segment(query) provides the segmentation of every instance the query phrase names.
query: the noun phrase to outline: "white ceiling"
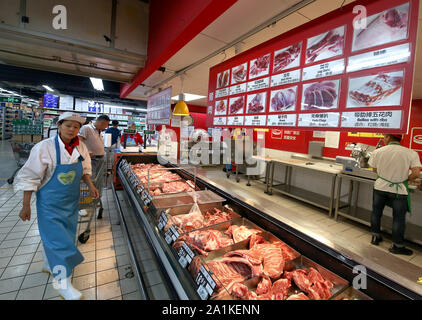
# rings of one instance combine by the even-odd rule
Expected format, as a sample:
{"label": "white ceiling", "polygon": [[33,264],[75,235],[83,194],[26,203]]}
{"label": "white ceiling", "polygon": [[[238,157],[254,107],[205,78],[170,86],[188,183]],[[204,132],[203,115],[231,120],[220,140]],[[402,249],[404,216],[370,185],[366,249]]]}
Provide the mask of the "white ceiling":
{"label": "white ceiling", "polygon": [[[151,92],[150,88],[158,84],[171,76],[177,71],[182,69],[216,51],[252,29],[299,2],[299,0],[265,0],[265,5],[262,5],[263,1],[255,0],[240,0],[199,34],[183,48],[164,64],[166,72],[157,71],[144,81],[143,86],[139,86],[127,98],[146,100],[148,96],[158,91],[156,90]],[[263,30],[243,41],[237,50],[238,54],[323,15],[344,5],[354,2],[353,0],[326,0],[317,0],[312,3]],[[224,52],[208,60],[186,72],[183,83],[183,92],[207,96],[208,92],[209,68],[233,57],[236,49],[232,47]],[[422,99],[422,67],[418,67],[422,60],[422,41],[418,41],[417,48],[413,94],[413,99]],[[181,79],[177,77],[162,85],[162,89],[172,86],[174,96],[181,93]],[[207,98],[190,102],[197,105],[206,106]],[[420,9],[418,28],[421,32],[422,9]]]}

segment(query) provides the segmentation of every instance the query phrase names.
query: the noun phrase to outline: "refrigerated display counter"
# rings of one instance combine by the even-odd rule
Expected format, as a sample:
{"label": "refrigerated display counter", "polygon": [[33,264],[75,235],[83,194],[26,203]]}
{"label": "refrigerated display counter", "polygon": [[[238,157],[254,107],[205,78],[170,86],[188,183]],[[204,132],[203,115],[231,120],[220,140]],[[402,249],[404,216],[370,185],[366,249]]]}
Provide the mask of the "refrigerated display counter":
{"label": "refrigerated display counter", "polygon": [[[162,193],[167,182],[161,174],[155,182],[142,183],[145,173],[141,171],[133,172],[134,165],[158,163],[156,155],[127,156],[121,157],[115,172],[121,181],[123,190],[113,190],[118,204],[126,201],[128,205],[124,210],[118,205],[123,229],[143,299],[153,299],[147,273],[142,264],[143,256],[138,235],[143,234],[151,251],[164,288],[169,299],[193,300],[202,299],[256,299],[265,298],[296,299],[307,298],[318,299],[422,299],[422,286],[406,277],[377,267],[370,261],[364,264],[337,245],[331,244],[275,218],[265,211],[276,209],[265,202],[257,203],[234,193],[201,176],[195,176],[195,171],[190,168],[181,168],[170,164],[165,166],[171,178],[175,173],[180,177],[179,181],[194,181],[195,192],[174,190],[170,193]],[[282,262],[281,273],[268,268],[262,256],[258,262],[253,262],[250,255],[245,257],[253,264],[239,281],[243,287],[234,289],[234,283],[227,280],[217,267],[224,263],[233,263],[233,259],[245,263],[244,254],[265,246],[281,248]],[[289,289],[280,295],[257,295],[259,285],[261,293],[265,279],[272,288],[284,281],[289,283]],[[218,237],[219,246],[202,246],[201,242],[195,242],[202,233]],[[299,276],[309,277],[315,273],[321,280],[314,281],[311,289],[298,281]],[[312,288],[322,285],[328,287],[328,294],[315,294]],[[234,230],[247,230],[250,236],[236,239]],[[413,266],[411,271],[421,277],[422,269],[403,261],[408,266]],[[147,169],[149,178],[157,168],[153,167]],[[160,194],[155,194],[156,188],[161,183]],[[277,210],[284,210],[288,215],[288,210],[278,206]],[[361,272],[366,270],[364,283]],[[239,295],[237,289],[243,289],[243,295]],[[359,291],[355,284],[361,285]],[[195,207],[194,198],[199,206]]]}

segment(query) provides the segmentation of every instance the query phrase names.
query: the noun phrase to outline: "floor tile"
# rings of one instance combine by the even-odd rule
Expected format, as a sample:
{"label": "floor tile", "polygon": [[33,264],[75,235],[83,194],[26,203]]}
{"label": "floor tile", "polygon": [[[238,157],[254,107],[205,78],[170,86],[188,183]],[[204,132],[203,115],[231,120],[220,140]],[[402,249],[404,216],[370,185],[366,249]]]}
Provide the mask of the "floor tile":
{"label": "floor tile", "polygon": [[[148,286],[153,286],[162,282],[162,280],[160,274],[157,270],[153,270],[155,271],[148,272],[144,274],[146,282]],[[134,277],[133,279],[135,279]]]}
{"label": "floor tile", "polygon": [[118,269],[109,269],[109,270],[97,272],[97,286],[103,285],[107,283],[112,282],[119,280],[119,276]]}
{"label": "floor tile", "polygon": [[95,251],[95,243],[88,243],[84,244],[78,244],[78,248],[81,253],[89,252],[91,251]]}
{"label": "floor tile", "polygon": [[3,273],[0,279],[2,280],[6,279],[19,277],[21,276],[25,276],[30,265],[29,263],[27,264],[26,264],[10,267],[6,268]]}
{"label": "floor tile", "polygon": [[119,255],[121,256],[116,256],[116,260],[117,260],[118,267],[128,265],[130,264],[130,260],[128,255]]}
{"label": "floor tile", "polygon": [[125,279],[121,279],[120,281],[120,285],[122,293],[123,294],[128,294],[137,291],[139,291],[138,283],[135,277],[132,278]]}
{"label": "floor tile", "polygon": [[59,292],[55,289],[54,288],[52,283],[48,283],[45,290],[44,294],[43,299],[46,300],[53,298],[59,297]]}
{"label": "floor tile", "polygon": [[103,259],[110,258],[115,256],[115,251],[112,249],[108,248],[106,249],[96,250],[96,259],[98,260]]}
{"label": "floor tile", "polygon": [[152,292],[154,300],[168,300],[170,299],[167,293],[167,291],[164,285],[163,284],[159,284],[151,287],[148,289]]}
{"label": "floor tile", "polygon": [[416,256],[414,257],[409,261],[412,263],[419,266],[420,267],[422,267],[422,254],[416,254],[418,255],[414,255]]}
{"label": "floor tile", "polygon": [[97,250],[106,249],[112,249],[114,243],[112,239],[109,240],[99,241],[96,242],[96,248]]}
{"label": "floor tile", "polygon": [[116,256],[123,255],[128,255],[129,253],[126,245],[124,245],[115,247],[114,248]]}
{"label": "floor tile", "polygon": [[74,268],[73,272],[73,276],[76,277],[85,275],[89,274],[94,273],[96,272],[95,261],[93,261],[93,262],[81,264]]}
{"label": "floor tile", "polygon": [[32,253],[36,252],[38,248],[38,244],[31,244],[33,245],[21,246],[19,247],[16,252],[15,255],[19,255]]}
{"label": "floor tile", "polygon": [[36,262],[43,261],[44,259],[43,253],[41,252],[36,252],[33,258],[32,262]]}
{"label": "floor tile", "polygon": [[28,274],[32,274],[42,272],[43,261],[40,261],[36,262],[32,262],[29,267],[27,273]]}
{"label": "floor tile", "polygon": [[18,248],[19,247],[12,247],[14,248],[0,249],[0,259],[3,258],[8,257],[12,257],[15,253]]}
{"label": "floor tile", "polygon": [[106,270],[111,269],[113,269],[117,267],[117,262],[116,257],[110,257],[112,258],[108,258],[96,261],[96,270],[97,272]]}
{"label": "floor tile", "polygon": [[96,300],[96,293],[97,289],[95,288],[89,288],[91,289],[82,290],[81,292],[83,295],[83,300]]}
{"label": "floor tile", "polygon": [[124,295],[122,297],[123,300],[141,300],[141,298],[142,298],[140,293],[138,292],[132,292],[132,293]]}
{"label": "floor tile", "polygon": [[83,290],[92,288],[96,286],[96,276],[94,272],[93,274],[83,275],[85,276],[74,277],[72,280],[72,285],[79,290]]}
{"label": "floor tile", "polygon": [[21,290],[24,289],[42,285],[46,285],[48,281],[49,277],[49,275],[43,272],[41,272],[37,273],[28,275],[25,277],[21,287]]}
{"label": "floor tile", "polygon": [[13,278],[4,280],[0,280],[0,294],[8,293],[11,292],[19,290],[22,283],[24,279],[24,277],[19,277],[17,278]]}
{"label": "floor tile", "polygon": [[22,241],[22,239],[16,239],[12,240],[3,240],[1,244],[0,245],[0,249],[10,248],[14,247],[18,247]]}
{"label": "floor tile", "polygon": [[106,300],[118,297],[122,295],[119,283],[119,281],[116,281],[100,286],[97,287],[97,300]]}
{"label": "floor tile", "polygon": [[21,245],[24,246],[22,245],[38,244],[41,240],[42,239],[38,236],[34,236],[36,237],[25,237],[22,242]]}
{"label": "floor tile", "polygon": [[1,258],[0,256],[0,268],[5,268],[7,267],[9,263],[12,258],[13,257],[7,257]]}
{"label": "floor tile", "polygon": [[113,239],[113,235],[111,231],[110,232],[100,233],[101,234],[96,234],[96,242],[107,240],[111,240]]}
{"label": "floor tile", "polygon": [[0,294],[0,300],[16,300],[17,295],[19,291],[16,291],[7,293],[3,294]]}
{"label": "floor tile", "polygon": [[16,300],[42,300],[46,286],[45,285],[41,285],[41,286],[34,287],[26,289],[21,289],[18,294],[16,298]]}

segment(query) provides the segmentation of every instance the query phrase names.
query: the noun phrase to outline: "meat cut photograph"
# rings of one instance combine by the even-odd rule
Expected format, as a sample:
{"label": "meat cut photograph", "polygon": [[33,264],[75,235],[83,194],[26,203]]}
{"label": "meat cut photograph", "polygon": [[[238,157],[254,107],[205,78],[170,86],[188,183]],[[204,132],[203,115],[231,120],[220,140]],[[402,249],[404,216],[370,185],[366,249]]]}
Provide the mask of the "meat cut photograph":
{"label": "meat cut photograph", "polygon": [[296,106],[296,87],[293,88],[284,89],[276,92],[274,96],[272,97],[271,102],[271,106],[270,111],[274,112],[285,111],[294,111]]}
{"label": "meat cut photograph", "polygon": [[331,109],[337,107],[338,85],[333,81],[324,81],[320,82],[314,83],[304,89],[303,97],[302,110],[323,109]]}
{"label": "meat cut photograph", "polygon": [[298,58],[300,58],[301,48],[301,42],[284,49],[275,52],[273,68],[273,73],[276,73],[286,69],[289,68],[297,66],[299,64],[292,65],[293,62],[298,62]]}
{"label": "meat cut photograph", "polygon": [[330,58],[339,55],[343,54],[344,40],[344,26],[331,30],[321,35],[308,39],[306,54],[306,64],[321,60]]}
{"label": "meat cut photograph", "polygon": [[404,39],[407,37],[408,27],[408,22],[409,4],[404,4],[404,5],[394,8],[389,9],[385,11],[367,18],[368,23],[365,29],[355,29],[354,34],[353,51],[360,50],[379,45]]}

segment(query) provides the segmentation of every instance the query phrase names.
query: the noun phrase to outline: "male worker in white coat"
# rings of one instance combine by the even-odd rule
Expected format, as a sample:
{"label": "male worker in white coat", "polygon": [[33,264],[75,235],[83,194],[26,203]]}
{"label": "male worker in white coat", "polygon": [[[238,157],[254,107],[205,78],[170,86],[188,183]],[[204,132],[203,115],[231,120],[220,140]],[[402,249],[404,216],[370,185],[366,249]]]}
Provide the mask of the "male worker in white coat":
{"label": "male worker in white coat", "polygon": [[406,217],[407,211],[411,212],[408,182],[417,178],[420,176],[421,164],[418,154],[414,151],[400,145],[402,135],[388,134],[384,134],[384,140],[385,146],[374,151],[370,157],[369,164],[378,175],[378,177],[374,185],[373,198],[373,210],[371,220],[372,244],[377,245],[383,240],[381,236],[381,219],[385,205],[391,206],[393,210],[393,216],[392,237],[393,243],[389,251],[394,254],[411,255],[413,254],[412,250],[404,247],[404,240]]}

